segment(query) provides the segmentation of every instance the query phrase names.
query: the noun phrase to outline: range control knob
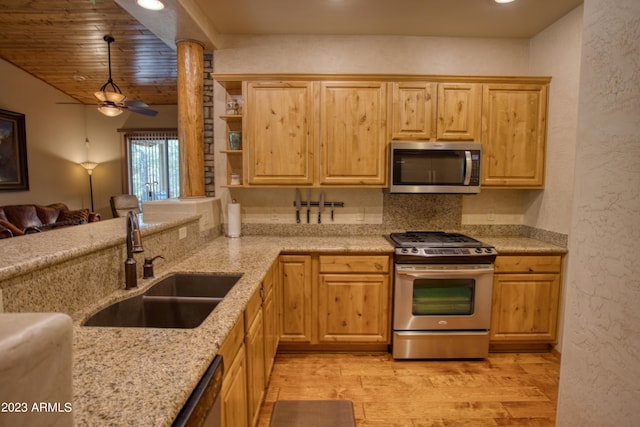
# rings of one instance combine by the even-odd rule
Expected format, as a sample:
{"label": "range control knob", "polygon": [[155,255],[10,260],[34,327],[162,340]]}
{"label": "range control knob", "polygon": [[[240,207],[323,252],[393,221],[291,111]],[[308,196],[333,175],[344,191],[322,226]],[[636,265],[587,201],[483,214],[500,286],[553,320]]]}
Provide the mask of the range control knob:
{"label": "range control knob", "polygon": [[415,247],[411,249],[412,254],[413,253],[417,253],[419,252],[418,248]]}
{"label": "range control knob", "polygon": [[404,254],[408,253],[408,249],[406,248],[402,248],[401,251],[401,253],[405,253]]}
{"label": "range control knob", "polygon": [[475,248],[475,252],[478,253],[482,253],[482,249],[480,248]]}

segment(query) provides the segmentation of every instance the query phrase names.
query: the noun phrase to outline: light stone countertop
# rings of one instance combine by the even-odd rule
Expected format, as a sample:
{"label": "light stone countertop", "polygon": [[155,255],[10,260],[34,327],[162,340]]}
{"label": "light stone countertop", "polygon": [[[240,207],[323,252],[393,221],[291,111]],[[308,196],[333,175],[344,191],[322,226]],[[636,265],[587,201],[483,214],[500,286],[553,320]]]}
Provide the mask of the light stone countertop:
{"label": "light stone countertop", "polygon": [[[123,244],[126,227],[126,217],[118,218],[73,226],[1,240],[0,245],[2,256],[0,256],[0,284],[5,279],[27,273],[58,263],[92,253],[98,250]],[[139,216],[141,232],[143,237],[149,233],[168,229],[198,219],[199,215],[188,216],[183,214],[177,215],[164,214],[159,222],[143,221],[143,216]]]}
{"label": "light stone countertop", "polygon": [[202,324],[194,329],[111,328],[80,326],[80,322],[100,308],[120,299],[143,292],[162,277],[149,282],[139,280],[139,289],[133,292],[120,290],[94,306],[74,314],[74,394],[73,411],[76,424],[80,426],[129,425],[169,426],[198,382],[236,321],[242,314],[250,297],[257,289],[271,265],[281,252],[392,252],[392,245],[383,237],[266,237],[250,236],[236,239],[220,237],[206,245],[193,255],[171,268],[172,272],[186,271],[197,272],[244,273],[242,278]]}
{"label": "light stone countertop", "polygon": [[[172,267],[170,272],[198,272],[243,273],[242,278],[199,328],[190,329],[116,328],[88,327],[80,326],[81,321],[104,306],[123,298],[143,292],[163,277],[159,277],[151,281],[139,281],[139,289],[134,291],[119,290],[93,306],[74,314],[74,394],[73,411],[76,424],[80,426],[129,425],[167,426],[171,424],[235,323],[242,315],[248,301],[259,286],[266,273],[280,253],[331,252],[392,253],[393,248],[384,236],[304,237],[247,236],[236,239],[219,237],[204,246],[191,256]],[[499,252],[536,253],[560,253],[565,249],[532,239],[479,237],[479,239],[496,246]]]}

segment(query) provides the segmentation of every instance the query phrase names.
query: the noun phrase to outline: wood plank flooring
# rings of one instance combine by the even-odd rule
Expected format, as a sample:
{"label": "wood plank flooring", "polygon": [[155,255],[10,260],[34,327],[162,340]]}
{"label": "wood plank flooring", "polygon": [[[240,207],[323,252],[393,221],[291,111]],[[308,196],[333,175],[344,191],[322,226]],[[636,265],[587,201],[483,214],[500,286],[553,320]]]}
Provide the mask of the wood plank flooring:
{"label": "wood plank flooring", "polygon": [[486,361],[394,361],[390,354],[278,354],[260,415],[259,427],[268,427],[273,405],[276,400],[335,399],[353,400],[357,426],[410,426],[415,427],[438,426],[462,426],[485,427],[492,426],[549,427],[555,426],[555,420],[560,363],[559,357],[550,353],[492,353]]}

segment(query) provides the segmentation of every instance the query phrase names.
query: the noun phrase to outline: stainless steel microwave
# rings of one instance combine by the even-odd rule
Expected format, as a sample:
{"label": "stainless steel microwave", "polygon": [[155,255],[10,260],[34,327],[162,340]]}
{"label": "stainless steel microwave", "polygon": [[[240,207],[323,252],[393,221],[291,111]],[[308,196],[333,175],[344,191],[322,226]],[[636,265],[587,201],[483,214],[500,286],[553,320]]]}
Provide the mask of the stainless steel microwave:
{"label": "stainless steel microwave", "polygon": [[432,193],[449,194],[453,193],[472,194],[480,192],[480,171],[482,151],[480,142],[391,142],[390,147],[390,185],[389,189],[391,193]]}

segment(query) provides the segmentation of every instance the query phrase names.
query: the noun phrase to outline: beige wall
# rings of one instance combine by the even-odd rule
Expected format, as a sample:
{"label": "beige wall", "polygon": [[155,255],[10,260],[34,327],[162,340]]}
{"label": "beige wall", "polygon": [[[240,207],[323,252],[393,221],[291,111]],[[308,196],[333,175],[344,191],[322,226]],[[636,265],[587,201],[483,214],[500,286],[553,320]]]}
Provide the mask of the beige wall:
{"label": "beige wall", "polygon": [[[2,87],[0,93],[0,109],[23,113],[26,117],[27,151],[30,191],[12,192],[0,192],[0,205],[35,203],[44,204],[64,202],[72,209],[87,208],[91,206],[90,200],[88,174],[78,163],[87,160],[100,163],[93,174],[94,206],[105,218],[110,218],[109,196],[122,193],[121,166],[121,139],[117,129],[121,128],[166,127],[177,127],[177,106],[158,106],[153,108],[160,112],[155,118],[126,112],[115,118],[108,118],[100,114],[94,107],[74,104],[76,101],[7,62],[0,60],[0,74],[2,78]],[[85,143],[85,138],[89,138],[89,149]]]}
{"label": "beige wall", "polygon": [[584,24],[579,93],[578,123],[572,219],[570,231],[567,285],[567,299],[560,379],[557,426],[638,426],[640,393],[640,309],[640,264],[637,257],[640,252],[640,45],[640,3],[636,0],[586,0],[584,4]]}
{"label": "beige wall", "polygon": [[582,32],[583,7],[580,6],[531,39],[530,73],[536,75],[543,74],[552,76],[550,87],[548,111],[548,124],[546,158],[546,186],[544,191],[526,193],[524,200],[525,224],[538,228],[565,234],[569,232],[574,183],[573,179],[575,158],[580,70],[580,60]]}

